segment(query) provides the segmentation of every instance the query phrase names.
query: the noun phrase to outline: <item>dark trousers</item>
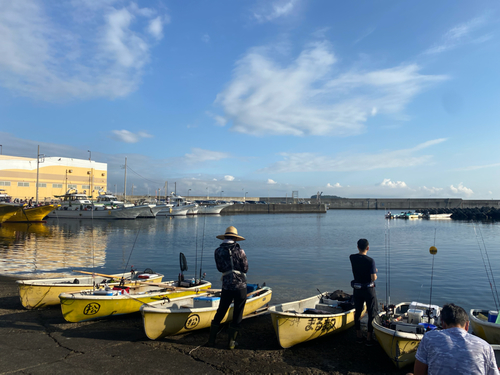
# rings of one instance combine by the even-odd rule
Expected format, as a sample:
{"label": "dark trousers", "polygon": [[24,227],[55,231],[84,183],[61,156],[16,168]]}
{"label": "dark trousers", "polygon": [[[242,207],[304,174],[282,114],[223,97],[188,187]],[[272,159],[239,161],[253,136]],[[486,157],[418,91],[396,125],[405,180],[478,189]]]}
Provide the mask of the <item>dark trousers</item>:
{"label": "dark trousers", "polygon": [[222,321],[232,302],[234,301],[233,317],[231,325],[235,328],[239,328],[243,317],[243,311],[246,303],[247,295],[246,297],[247,292],[246,288],[244,289],[232,290],[228,290],[222,289],[220,303],[212,323],[218,324]]}
{"label": "dark trousers", "polygon": [[367,332],[373,332],[372,321],[378,310],[376,292],[374,286],[369,288],[359,289],[353,289],[354,302],[355,308],[355,313],[354,317],[356,330],[360,330],[360,317],[364,307],[364,303],[366,303],[368,317],[368,321]]}

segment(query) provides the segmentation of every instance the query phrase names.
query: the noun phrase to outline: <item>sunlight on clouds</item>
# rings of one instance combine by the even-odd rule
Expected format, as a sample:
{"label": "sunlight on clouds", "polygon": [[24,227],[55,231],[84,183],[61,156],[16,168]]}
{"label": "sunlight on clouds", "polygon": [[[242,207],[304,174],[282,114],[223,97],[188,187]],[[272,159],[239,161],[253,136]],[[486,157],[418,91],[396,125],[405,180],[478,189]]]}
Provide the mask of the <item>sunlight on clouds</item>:
{"label": "sunlight on clouds", "polygon": [[474,194],[472,190],[464,186],[463,185],[462,181],[457,187],[455,187],[452,185],[449,187],[451,191],[452,192],[456,194],[464,194],[468,196]]}
{"label": "sunlight on clouds", "polygon": [[420,150],[443,142],[447,139],[438,139],[425,142],[414,147],[407,149],[383,151],[376,154],[345,154],[336,157],[319,155],[314,153],[280,153],[284,159],[260,171],[265,173],[308,172],[335,172],[358,171],[395,168],[406,168],[430,163],[432,159],[432,155],[421,155]]}
{"label": "sunlight on clouds", "polygon": [[143,138],[150,138],[153,136],[145,132],[143,132],[133,133],[127,130],[114,130],[113,129],[111,138],[115,139],[115,140],[127,143],[136,143],[142,139]]}
{"label": "sunlight on clouds", "polygon": [[[32,97],[42,100],[64,100],[72,98],[115,97],[124,96],[137,89],[140,82],[144,66],[150,61],[150,51],[153,41],[148,35],[152,35],[155,41],[161,39],[163,26],[168,20],[166,16],[158,15],[158,11],[148,8],[140,8],[133,2],[128,7],[116,8],[109,2],[99,2],[75,1],[71,3],[71,9],[64,16],[75,21],[66,23],[56,23],[48,15],[53,11],[51,2],[38,2],[30,0],[19,0],[12,2],[5,2],[0,17],[0,85],[18,95]],[[146,29],[147,35],[139,31]],[[80,33],[84,28],[85,34]]]}
{"label": "sunlight on clouds", "polygon": [[294,7],[298,2],[298,0],[277,0],[271,1],[266,0],[266,1],[261,3],[263,4],[259,11],[253,13],[254,18],[258,21],[261,22],[271,21],[280,17],[285,16],[289,14],[293,11]]}
{"label": "sunlight on clouds", "polygon": [[225,119],[232,122],[232,129],[239,132],[256,135],[324,135],[347,136],[361,133],[369,116],[401,112],[412,99],[429,85],[445,80],[446,76],[423,75],[419,73],[420,67],[414,64],[370,72],[352,72],[341,74],[332,79],[334,65],[337,60],[329,43],[325,41],[311,44],[304,49],[297,58],[287,66],[280,66],[268,56],[270,49],[256,48],[249,51],[236,65],[232,80],[225,90],[217,95],[216,103],[221,105],[225,113]]}
{"label": "sunlight on clouds", "polygon": [[268,179],[267,182],[267,184],[272,185],[277,184],[277,182],[271,179]]}
{"label": "sunlight on clouds", "polygon": [[332,186],[329,182],[327,185],[327,188],[340,188],[342,187],[340,183],[336,183],[333,185]]}
{"label": "sunlight on clouds", "polygon": [[224,159],[229,157],[229,153],[214,151],[206,150],[198,148],[192,148],[192,154],[186,154],[185,157],[186,162],[191,163],[196,163],[210,161],[215,161]]}
{"label": "sunlight on clouds", "polygon": [[229,175],[225,175],[227,176],[224,176],[224,180],[227,181],[234,181],[235,179],[235,177]]}
{"label": "sunlight on clouds", "polygon": [[401,181],[392,181],[389,179],[384,179],[380,186],[394,188],[406,188],[408,187],[405,182]]}

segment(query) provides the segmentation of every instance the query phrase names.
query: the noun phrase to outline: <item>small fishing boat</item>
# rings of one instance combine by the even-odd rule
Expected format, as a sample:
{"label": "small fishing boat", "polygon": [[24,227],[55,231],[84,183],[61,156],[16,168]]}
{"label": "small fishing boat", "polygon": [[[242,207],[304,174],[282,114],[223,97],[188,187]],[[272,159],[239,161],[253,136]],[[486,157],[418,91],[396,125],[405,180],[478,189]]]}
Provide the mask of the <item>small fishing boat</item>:
{"label": "small fishing boat", "polygon": [[108,317],[114,315],[120,315],[138,312],[143,304],[196,294],[211,287],[211,283],[207,281],[203,280],[202,281],[189,287],[179,287],[178,281],[170,281],[159,284],[145,283],[141,283],[127,287],[121,286],[107,287],[95,290],[89,290],[77,292],[62,293],[58,296],[61,302],[61,308],[64,319],[70,322],[79,322]]}
{"label": "small fishing boat", "polygon": [[61,278],[21,280],[16,280],[21,304],[27,309],[31,309],[43,307],[51,305],[56,305],[60,303],[59,295],[62,293],[76,292],[89,289],[105,283],[111,286],[119,285],[121,281],[125,285],[132,285],[145,281],[158,283],[162,281],[163,275],[154,273],[150,269],[146,269],[144,272],[140,272],[132,270],[131,272],[109,275],[95,274],[92,277],[92,272],[88,272],[88,276],[76,276]]}
{"label": "small fishing boat", "polygon": [[373,321],[374,332],[378,342],[397,368],[401,368],[415,363],[415,355],[419,344],[426,332],[431,329],[435,329],[439,327],[439,317],[440,309],[437,305],[432,305],[415,302],[405,302],[395,305],[390,305],[390,308],[378,314]]}
{"label": "small fishing boat", "polygon": [[500,345],[500,324],[495,323],[488,320],[489,311],[487,310],[471,309],[469,313],[470,323],[473,333],[486,341],[491,344],[495,344]]}
{"label": "small fishing boat", "polygon": [[52,211],[58,208],[60,205],[49,204],[51,205],[47,205],[32,207],[19,207],[17,212],[12,216],[5,221],[9,223],[29,222],[33,223],[34,222],[42,222],[47,215]]}
{"label": "small fishing boat", "polygon": [[[284,348],[289,348],[297,344],[315,339],[317,338],[346,330],[354,325],[354,316],[355,310],[351,303],[347,310],[341,306],[346,301],[332,300],[328,299],[329,293],[323,293],[306,299],[276,305],[269,308],[274,329],[280,346]],[[366,311],[366,306],[362,314],[364,315]]]}
{"label": "small fishing boat", "polygon": [[[166,300],[145,304],[141,308],[145,332],[148,338],[155,340],[168,336],[210,327],[212,321],[216,313],[220,298],[217,293],[210,296],[206,295],[190,296],[189,298]],[[270,302],[272,295],[272,289],[264,286],[253,291],[248,295],[243,314],[245,318],[263,309]],[[232,320],[233,308],[232,304],[222,322],[227,322]]]}

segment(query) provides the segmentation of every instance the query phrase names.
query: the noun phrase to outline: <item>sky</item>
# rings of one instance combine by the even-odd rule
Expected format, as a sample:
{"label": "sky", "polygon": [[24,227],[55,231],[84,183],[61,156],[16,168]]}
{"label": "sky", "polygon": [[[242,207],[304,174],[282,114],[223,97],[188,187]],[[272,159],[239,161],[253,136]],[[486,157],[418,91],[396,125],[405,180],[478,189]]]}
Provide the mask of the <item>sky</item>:
{"label": "sky", "polygon": [[125,159],[127,167],[127,194],[154,194],[168,183],[167,190],[181,195],[221,197],[246,197],[289,196],[309,197],[318,193],[351,198],[437,198],[500,199],[500,158],[497,151],[500,128],[500,3],[453,0],[408,2],[385,0],[376,1],[294,0],[168,0],[132,1],[110,0],[0,0],[0,141],[2,154],[36,158],[38,145],[42,155],[96,160],[108,164],[108,190],[124,191]]}

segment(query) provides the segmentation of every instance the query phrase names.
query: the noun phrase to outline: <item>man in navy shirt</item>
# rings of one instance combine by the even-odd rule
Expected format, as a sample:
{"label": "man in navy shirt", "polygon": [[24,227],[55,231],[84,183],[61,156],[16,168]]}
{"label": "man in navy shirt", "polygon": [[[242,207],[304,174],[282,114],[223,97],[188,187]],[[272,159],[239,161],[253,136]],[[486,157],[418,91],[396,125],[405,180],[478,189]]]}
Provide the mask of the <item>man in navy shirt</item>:
{"label": "man in navy shirt", "polygon": [[368,318],[367,336],[366,345],[373,346],[373,329],[372,322],[374,317],[377,312],[377,300],[374,283],[377,278],[377,271],[374,260],[366,255],[369,249],[369,242],[365,239],[360,239],[357,243],[358,253],[350,255],[350,258],[354,279],[351,283],[353,290],[355,309],[355,314],[354,316],[356,332],[358,342],[363,343],[363,338],[360,326],[360,319],[365,303],[367,308]]}

